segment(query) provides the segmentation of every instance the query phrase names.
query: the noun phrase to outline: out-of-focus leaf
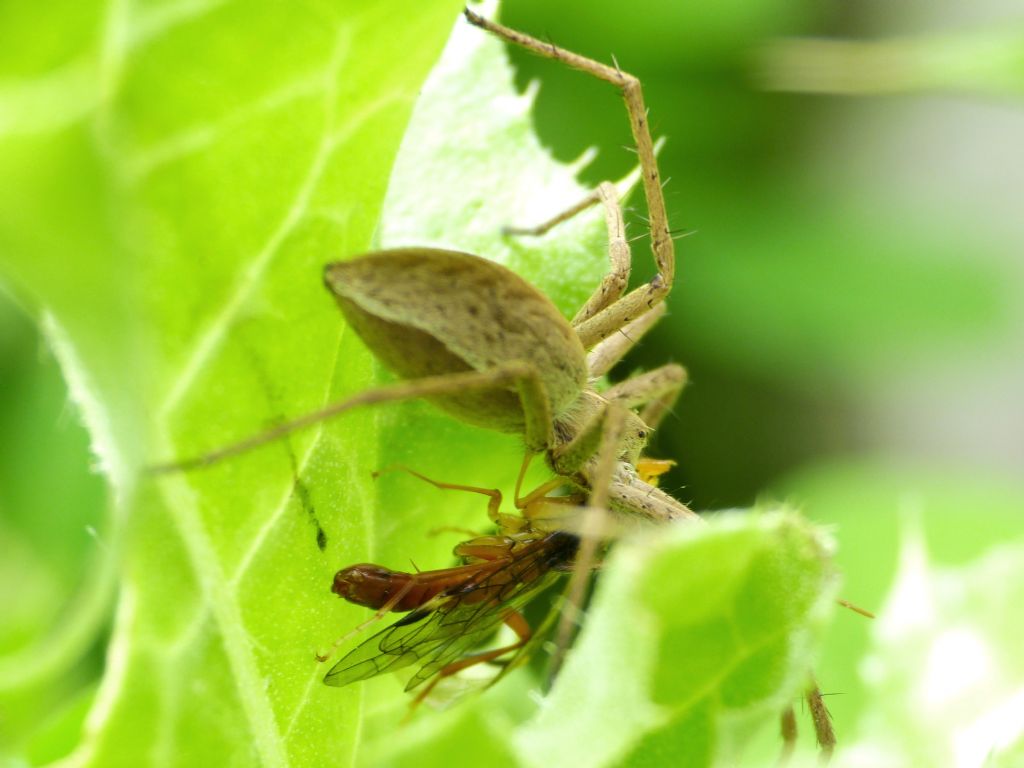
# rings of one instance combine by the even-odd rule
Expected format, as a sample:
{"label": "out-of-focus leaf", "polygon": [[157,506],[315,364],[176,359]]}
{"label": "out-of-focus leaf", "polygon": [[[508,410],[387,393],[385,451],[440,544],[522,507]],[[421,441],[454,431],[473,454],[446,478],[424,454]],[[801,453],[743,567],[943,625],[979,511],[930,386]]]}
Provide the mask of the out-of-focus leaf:
{"label": "out-of-focus leaf", "polygon": [[106,547],[103,480],[90,472],[87,435],[69,405],[59,370],[52,357],[41,350],[38,334],[5,294],[0,292],[0,423],[0,551],[0,605],[4,606],[0,623],[0,753],[17,750],[25,738],[49,712],[100,672],[98,655],[86,654],[108,622],[114,591],[114,573]]}
{"label": "out-of-focus leaf", "polygon": [[43,765],[56,761],[72,752],[81,740],[82,734],[82,727],[95,700],[96,688],[94,684],[85,687],[69,699],[65,698],[51,715],[37,723],[37,728],[28,741],[25,751],[25,756],[31,765]]}
{"label": "out-of-focus leaf", "polygon": [[1024,596],[1024,543],[1020,540],[995,547],[972,563],[951,569],[930,565],[924,542],[911,516],[908,533],[901,551],[899,575],[873,631],[872,649],[862,666],[871,700],[859,724],[860,743],[853,743],[840,755],[839,766],[868,766],[939,765],[963,768],[1012,764],[1024,734],[1024,665],[1019,650],[1024,618],[1019,608]]}
{"label": "out-of-focus leaf", "polygon": [[790,91],[856,95],[924,91],[951,91],[969,94],[1024,95],[1024,29],[1019,29],[980,31],[925,38],[909,38],[875,41],[861,41],[830,39],[789,39],[776,41],[762,50],[760,74],[768,88]]}
{"label": "out-of-focus leaf", "polygon": [[[806,516],[818,523],[834,526],[839,547],[835,559],[844,579],[840,595],[872,611],[881,610],[897,576],[900,561],[901,531],[908,513],[914,516],[935,566],[968,568],[996,543],[1024,537],[1024,490],[1018,481],[992,474],[922,469],[909,464],[890,461],[831,464],[808,469],[780,483],[774,493],[800,506]],[[873,623],[848,612],[840,612],[829,628],[818,673],[824,691],[838,693],[827,700],[836,720],[841,746],[851,740],[853,724],[875,706],[873,694],[860,674],[875,628]]]}

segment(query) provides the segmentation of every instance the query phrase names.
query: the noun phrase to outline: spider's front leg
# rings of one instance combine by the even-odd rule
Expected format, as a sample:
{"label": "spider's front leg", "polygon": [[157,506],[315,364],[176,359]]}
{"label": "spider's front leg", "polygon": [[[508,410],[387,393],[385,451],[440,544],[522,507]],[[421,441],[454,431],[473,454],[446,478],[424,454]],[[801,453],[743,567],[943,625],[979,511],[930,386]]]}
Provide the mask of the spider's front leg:
{"label": "spider's front leg", "polygon": [[640,81],[633,75],[535,38],[486,19],[466,8],[465,15],[470,22],[509,42],[529,50],[539,55],[559,61],[618,87],[623,95],[638,155],[643,185],[648,206],[652,249],[657,273],[652,280],[606,306],[574,327],[586,350],[607,338],[657,306],[671,290],[675,268],[674,245],[668,223],[653,142],[650,134]]}
{"label": "spider's front leg", "polygon": [[576,314],[572,321],[573,328],[622,298],[627,287],[631,269],[631,254],[625,234],[625,226],[617,188],[606,180],[579,202],[542,223],[532,227],[506,227],[503,233],[520,236],[542,236],[560,223],[567,221],[600,202],[604,206],[608,239],[609,271],[589,298]]}
{"label": "spider's front leg", "polygon": [[676,364],[668,364],[624,380],[606,390],[602,395],[611,402],[616,402],[628,408],[642,407],[640,418],[653,431],[659,426],[664,417],[672,408],[687,382],[687,374],[684,368]]}

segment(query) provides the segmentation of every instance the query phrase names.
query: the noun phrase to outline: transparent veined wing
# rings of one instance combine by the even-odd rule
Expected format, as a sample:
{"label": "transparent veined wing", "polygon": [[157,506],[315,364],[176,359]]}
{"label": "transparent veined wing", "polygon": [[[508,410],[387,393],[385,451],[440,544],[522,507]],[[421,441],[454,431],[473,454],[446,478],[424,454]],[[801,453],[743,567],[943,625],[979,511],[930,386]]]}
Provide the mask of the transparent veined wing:
{"label": "transparent veined wing", "polygon": [[556,531],[523,546],[502,560],[482,565],[466,566],[468,579],[447,589],[393,624],[370,637],[337,662],[323,679],[331,686],[343,686],[417,663],[422,665],[405,688],[411,691],[478,647],[503,623],[508,615],[520,608],[557,578],[557,571],[571,563],[578,546],[576,536]]}

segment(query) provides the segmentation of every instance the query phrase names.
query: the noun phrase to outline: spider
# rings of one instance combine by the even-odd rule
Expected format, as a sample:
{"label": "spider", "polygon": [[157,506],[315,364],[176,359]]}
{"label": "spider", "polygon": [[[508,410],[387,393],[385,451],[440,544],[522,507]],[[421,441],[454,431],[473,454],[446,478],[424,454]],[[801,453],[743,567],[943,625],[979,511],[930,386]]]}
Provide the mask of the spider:
{"label": "spider", "polygon": [[[649,215],[650,236],[656,275],[649,281],[627,292],[631,258],[617,189],[607,181],[572,207],[538,226],[507,230],[517,236],[540,235],[595,204],[603,205],[608,233],[609,272],[569,322],[546,296],[510,270],[473,254],[432,248],[403,248],[370,253],[326,265],[323,277],[347,321],[377,358],[406,381],[365,391],[250,438],[195,458],[154,468],[160,470],[184,470],[216,462],[359,406],[423,397],[465,422],[521,435],[527,448],[516,489],[516,498],[530,460],[541,453],[557,477],[596,510],[609,509],[622,521],[700,520],[687,506],[660,490],[638,466],[645,443],[681,392],[687,378],[683,368],[671,363],[599,390],[596,384],[664,314],[675,271],[674,241],[668,223],[655,153],[639,80],[633,75],[492,22],[466,8],[466,20],[505,41],[562,63],[616,86],[623,96],[636,148]],[[584,526],[576,552],[569,602],[577,605],[597,547],[597,537]],[[835,740],[816,686],[808,694],[818,740],[827,751]],[[432,625],[443,626],[444,611],[471,604],[442,591],[429,604]],[[565,612],[557,647],[565,645]],[[408,617],[384,632],[411,625]],[[489,565],[464,566],[488,574]],[[433,675],[453,660],[445,658],[440,667],[430,666]]]}
{"label": "spider", "polygon": [[606,374],[664,314],[674,275],[674,242],[668,226],[663,195],[639,80],[630,74],[494,23],[466,9],[467,20],[506,41],[566,64],[618,87],[623,95],[635,142],[647,204],[656,274],[650,281],[627,293],[631,259],[617,188],[607,181],[570,209],[535,227],[508,230],[518,236],[539,235],[593,205],[603,204],[608,232],[610,271],[570,322],[565,319],[547,297],[509,269],[472,254],[432,248],[405,248],[373,252],[326,265],[323,278],[348,322],[378,359],[407,381],[366,391],[263,433],[199,457],[156,468],[180,470],[210,464],[358,406],[423,397],[465,422],[522,435],[526,448],[520,481],[532,457],[542,453],[555,473],[573,487],[590,493],[590,506],[608,508],[626,520],[666,521],[698,517],[686,506],[644,479],[636,468],[643,447],[684,386],[687,373],[673,363],[627,379],[599,392],[594,383]]}

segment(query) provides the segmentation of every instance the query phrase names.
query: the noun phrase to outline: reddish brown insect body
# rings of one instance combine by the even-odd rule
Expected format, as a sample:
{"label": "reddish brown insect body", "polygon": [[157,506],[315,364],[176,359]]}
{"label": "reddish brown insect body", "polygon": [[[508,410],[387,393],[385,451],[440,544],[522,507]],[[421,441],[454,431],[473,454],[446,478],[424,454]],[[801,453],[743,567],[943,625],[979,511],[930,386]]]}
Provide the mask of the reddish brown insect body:
{"label": "reddish brown insect body", "polygon": [[[571,569],[579,541],[573,534],[559,533],[477,537],[458,546],[455,553],[471,561],[461,566],[409,574],[370,564],[358,564],[337,572],[331,590],[348,601],[379,609],[372,621],[391,611],[411,613],[369,638],[336,663],[325,677],[326,684],[342,686],[419,662],[422,666],[405,687],[409,691],[430,680],[413,704],[420,703],[439,681],[467,668],[526,648],[532,632],[517,610],[550,583],[557,572]],[[478,653],[470,653],[504,622],[518,634],[518,640],[510,645]]]}
{"label": "reddish brown insect body", "polygon": [[397,612],[406,612],[420,607],[443,591],[476,575],[471,565],[412,574],[392,570],[373,564],[357,564],[341,570],[335,575],[332,591],[349,602],[371,608]]}
{"label": "reddish brown insect body", "polygon": [[[455,594],[462,585],[473,584],[478,588],[470,595],[475,603],[487,598],[488,588],[484,586],[494,575],[503,571],[522,551],[522,556],[528,555],[531,548],[540,546],[544,539],[534,534],[527,537],[481,536],[455,546],[454,554],[467,560],[467,564],[450,568],[412,573],[396,571],[374,564],[356,564],[337,571],[331,591],[351,603],[388,612],[407,612],[423,606],[432,599],[443,593]],[[525,581],[532,581],[544,574],[520,574]]]}

